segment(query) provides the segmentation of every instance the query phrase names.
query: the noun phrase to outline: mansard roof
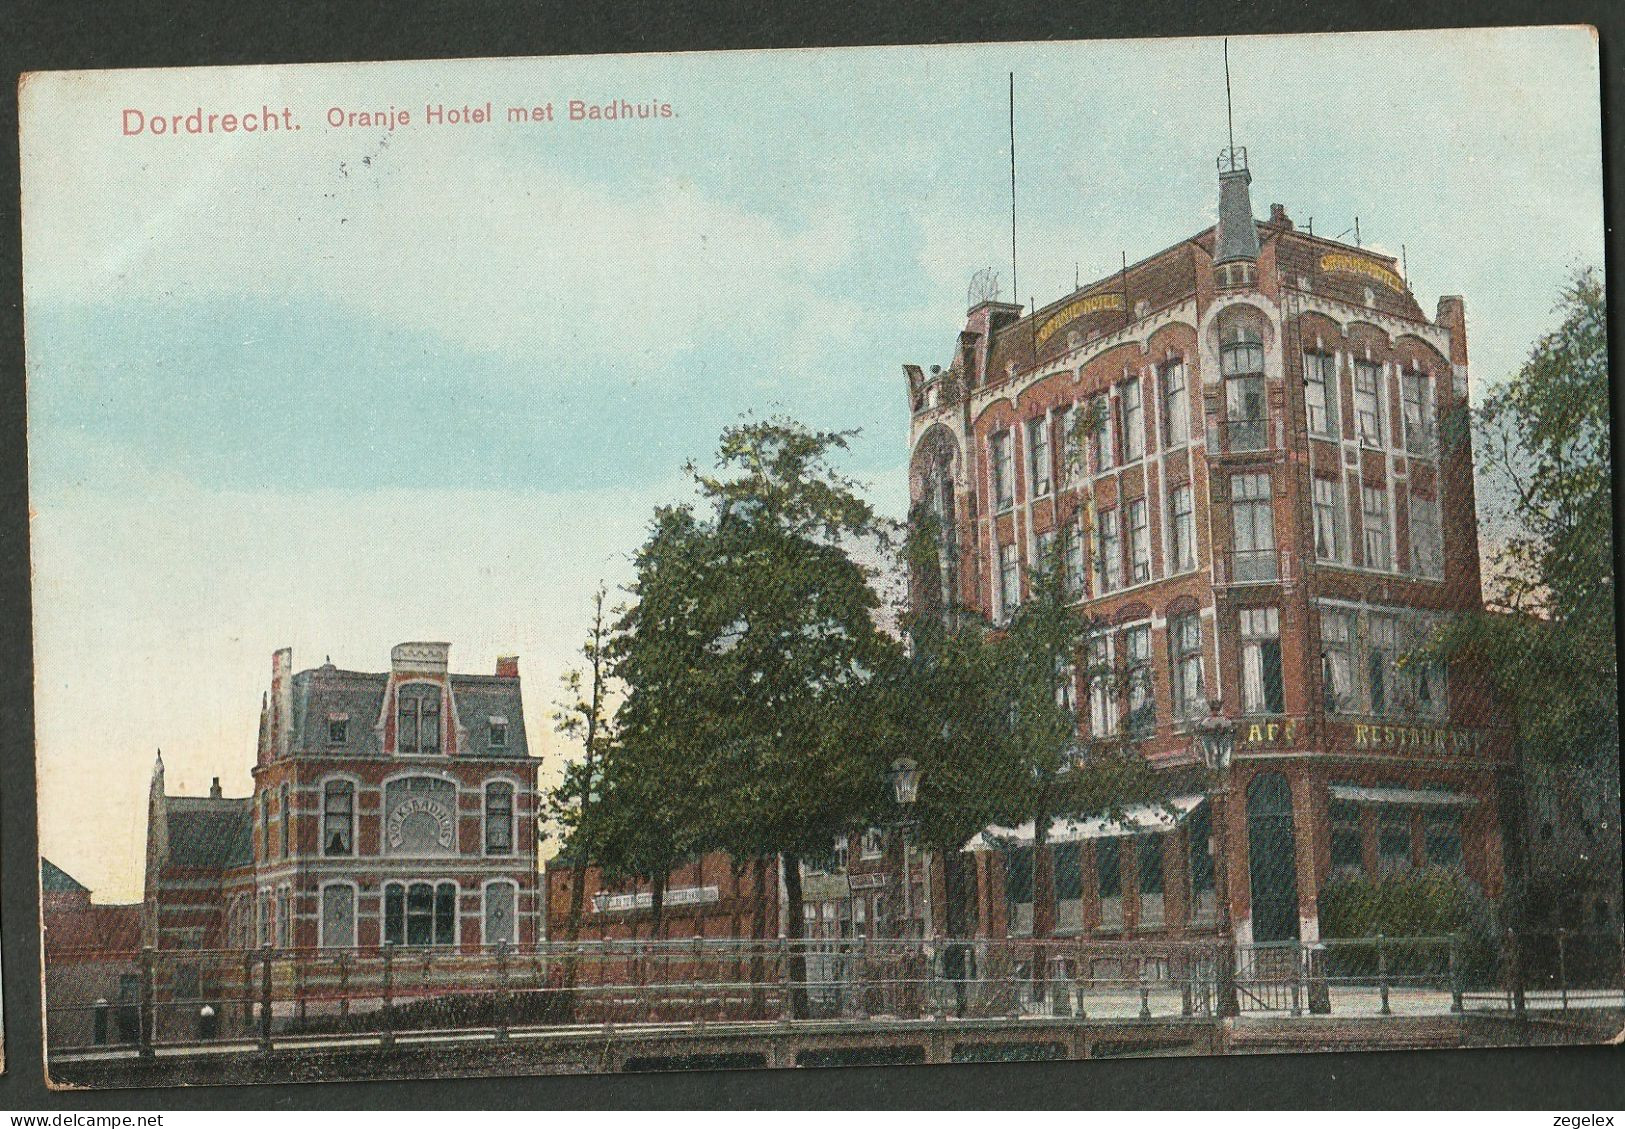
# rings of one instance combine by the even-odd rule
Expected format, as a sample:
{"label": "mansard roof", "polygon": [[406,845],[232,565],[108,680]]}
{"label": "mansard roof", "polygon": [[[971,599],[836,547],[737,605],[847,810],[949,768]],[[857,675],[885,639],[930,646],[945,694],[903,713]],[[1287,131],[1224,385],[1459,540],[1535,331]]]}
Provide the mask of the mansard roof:
{"label": "mansard roof", "polygon": [[[356,672],[326,666],[297,673],[292,678],[293,718],[291,752],[330,754],[349,756],[382,756],[384,752],[377,727],[390,677],[388,673]],[[468,733],[473,750],[482,756],[522,759],[530,756],[524,723],[520,679],[511,677],[452,673],[447,676],[457,718]],[[482,735],[491,718],[502,718],[507,724],[507,746],[495,749],[485,747]],[[329,744],[329,721],[347,720],[345,742],[340,747]]]}

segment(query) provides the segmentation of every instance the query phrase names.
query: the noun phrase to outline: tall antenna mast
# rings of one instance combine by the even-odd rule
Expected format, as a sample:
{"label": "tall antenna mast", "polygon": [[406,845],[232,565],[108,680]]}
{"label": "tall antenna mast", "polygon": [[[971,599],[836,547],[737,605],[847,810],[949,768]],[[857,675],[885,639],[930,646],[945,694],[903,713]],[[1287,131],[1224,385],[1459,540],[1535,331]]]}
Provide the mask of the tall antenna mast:
{"label": "tall antenna mast", "polygon": [[1012,295],[1019,304],[1019,292],[1016,268],[1017,257],[1016,244],[1017,219],[1015,137],[1014,122],[1014,75],[1012,70],[1009,74],[1009,131],[1010,153],[1011,207],[1011,250],[1012,272]]}
{"label": "tall antenna mast", "polygon": [[1233,112],[1231,90],[1230,72],[1228,62],[1228,37],[1223,40],[1224,56],[1224,64],[1227,106],[1227,130],[1229,145],[1232,151],[1234,150],[1233,125]]}

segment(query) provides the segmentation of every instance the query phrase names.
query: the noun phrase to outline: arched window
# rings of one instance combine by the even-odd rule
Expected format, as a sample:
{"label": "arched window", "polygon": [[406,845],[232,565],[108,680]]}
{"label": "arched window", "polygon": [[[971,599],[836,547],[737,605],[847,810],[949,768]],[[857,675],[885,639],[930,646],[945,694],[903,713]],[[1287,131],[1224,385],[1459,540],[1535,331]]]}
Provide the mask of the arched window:
{"label": "arched window", "polygon": [[1226,393],[1226,411],[1230,451],[1261,450],[1267,445],[1267,407],[1264,373],[1264,352],[1262,340],[1257,328],[1236,318],[1228,322],[1221,331],[1220,358]]}
{"label": "arched window", "polygon": [[424,881],[407,884],[393,882],[386,885],[384,903],[385,909],[384,936],[385,942],[415,946],[450,946],[456,944],[457,888],[455,883],[447,881],[435,885]]}
{"label": "arched window", "polygon": [[321,901],[321,930],[320,945],[324,948],[351,948],[356,944],[355,888],[347,883],[333,883],[323,887]]}
{"label": "arched window", "polygon": [[343,780],[330,780],[325,785],[323,795],[323,813],[322,832],[323,854],[330,856],[351,856],[354,852],[354,833],[355,789],[353,783]]}
{"label": "arched window", "polygon": [[401,688],[397,695],[397,720],[396,749],[400,754],[437,753],[441,750],[441,687],[430,684],[412,684]]}
{"label": "arched window", "polygon": [[261,832],[260,837],[260,858],[265,859],[270,859],[272,851],[272,846],[270,830],[270,795],[268,791],[260,791],[258,798],[260,813]]}
{"label": "arched window", "polygon": [[498,781],[487,784],[485,789],[484,844],[485,853],[489,855],[506,855],[514,852],[514,789],[512,784]]}
{"label": "arched window", "polygon": [[489,945],[504,943],[511,945],[517,941],[516,924],[516,907],[517,889],[514,883],[506,881],[497,881],[486,885],[484,894],[482,943]]}

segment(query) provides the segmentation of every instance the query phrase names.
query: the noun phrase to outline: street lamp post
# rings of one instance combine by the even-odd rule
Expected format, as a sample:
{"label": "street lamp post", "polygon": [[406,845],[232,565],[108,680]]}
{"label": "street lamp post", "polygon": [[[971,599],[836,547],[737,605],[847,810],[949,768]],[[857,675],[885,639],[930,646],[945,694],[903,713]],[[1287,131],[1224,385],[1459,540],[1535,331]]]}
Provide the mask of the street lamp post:
{"label": "street lamp post", "polygon": [[1209,700],[1207,716],[1196,724],[1198,757],[1214,781],[1209,798],[1214,840],[1212,847],[1214,859],[1217,915],[1221,941],[1218,951],[1218,1009],[1220,1017],[1231,1018],[1240,1014],[1235,981],[1234,940],[1230,911],[1228,821],[1228,777],[1235,746],[1235,725],[1223,716],[1220,702]]}
{"label": "street lamp post", "polygon": [[[909,835],[911,827],[911,814],[918,795],[919,773],[917,763],[908,757],[900,757],[893,761],[887,773],[887,778],[900,814],[896,825],[900,840],[900,861],[901,913],[896,928],[896,935],[899,940],[905,939],[912,914],[909,866]],[[899,953],[900,967],[905,969],[913,966],[905,945],[904,951]]]}

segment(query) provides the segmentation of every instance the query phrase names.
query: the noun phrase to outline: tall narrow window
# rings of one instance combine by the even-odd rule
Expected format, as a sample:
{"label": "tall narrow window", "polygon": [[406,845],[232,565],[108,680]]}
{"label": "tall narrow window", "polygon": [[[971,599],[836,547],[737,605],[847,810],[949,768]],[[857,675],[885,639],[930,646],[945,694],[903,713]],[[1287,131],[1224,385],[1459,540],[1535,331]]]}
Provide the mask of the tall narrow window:
{"label": "tall narrow window", "polygon": [[1201,626],[1199,614],[1195,611],[1169,618],[1169,642],[1172,670],[1173,708],[1176,720],[1198,717],[1205,715],[1205,705]]}
{"label": "tall narrow window", "polygon": [[1151,556],[1149,534],[1148,504],[1144,497],[1130,502],[1128,507],[1130,560],[1132,583],[1137,584],[1149,581],[1151,572]]}
{"label": "tall narrow window", "polygon": [[1410,497],[1410,540],[1412,572],[1419,576],[1434,579],[1442,579],[1443,561],[1439,507],[1436,499],[1412,493]]}
{"label": "tall narrow window", "polygon": [[1281,650],[1279,636],[1279,613],[1277,607],[1241,609],[1240,617],[1243,669],[1243,709],[1248,714],[1281,714],[1284,710]]}
{"label": "tall narrow window", "polygon": [[1112,591],[1122,587],[1122,562],[1120,537],[1117,509],[1100,510],[1097,516],[1096,539],[1096,560],[1097,592],[1103,593]]}
{"label": "tall narrow window", "polygon": [[1190,439],[1189,406],[1184,363],[1182,359],[1170,361],[1162,366],[1159,372],[1162,388],[1164,446],[1170,449],[1184,445]]}
{"label": "tall narrow window", "polygon": [[1102,631],[1089,639],[1087,650],[1091,734],[1098,738],[1108,738],[1116,734],[1118,723],[1118,711],[1111,636]]}
{"label": "tall narrow window", "polygon": [[291,889],[285,885],[277,890],[277,909],[276,932],[278,948],[289,948],[292,943]]}
{"label": "tall narrow window", "polygon": [[1273,523],[1271,478],[1262,472],[1231,475],[1233,537],[1234,551],[1233,579],[1241,583],[1272,580],[1278,575]]}
{"label": "tall narrow window", "polygon": [[1226,406],[1230,449],[1234,451],[1261,450],[1267,445],[1267,404],[1265,386],[1263,345],[1257,331],[1248,326],[1236,325],[1224,331],[1221,347],[1221,371],[1225,384]]}
{"label": "tall narrow window", "polygon": [[516,942],[516,887],[512,882],[498,881],[485,886],[483,913],[483,942],[488,945],[506,944],[511,945]]}
{"label": "tall narrow window", "polygon": [[293,838],[292,834],[293,816],[290,787],[286,782],[280,786],[279,793],[280,836],[281,855],[285,858],[290,857]]}
{"label": "tall narrow window", "polygon": [[1350,713],[1355,705],[1352,679],[1353,615],[1348,611],[1323,609],[1320,614],[1322,657],[1322,684],[1324,707],[1328,713]]}
{"label": "tall narrow window", "polygon": [[1433,397],[1433,381],[1428,374],[1421,372],[1404,372],[1400,375],[1406,450],[1410,454],[1431,458],[1437,454],[1437,438]]}
{"label": "tall narrow window", "polygon": [[1012,432],[1005,430],[994,434],[992,438],[992,482],[995,506],[1000,511],[1011,508],[1014,502],[1014,486]]}
{"label": "tall narrow window", "polygon": [[336,780],[325,783],[323,797],[323,827],[322,832],[323,854],[330,856],[348,856],[354,853],[354,827],[355,795],[354,786],[350,781]]}
{"label": "tall narrow window", "polygon": [[1109,469],[1115,465],[1112,419],[1109,398],[1103,395],[1096,398],[1091,408],[1093,428],[1091,446],[1094,465],[1097,472]]}
{"label": "tall narrow window", "polygon": [[1125,381],[1121,387],[1121,401],[1123,421],[1123,445],[1125,462],[1137,461],[1144,456],[1146,434],[1141,381],[1136,377]]}
{"label": "tall narrow window", "polygon": [[1172,488],[1169,494],[1170,565],[1172,571],[1178,573],[1189,571],[1195,568],[1195,536],[1191,485],[1183,484]]}
{"label": "tall narrow window", "polygon": [[1397,621],[1392,615],[1372,614],[1367,620],[1367,642],[1364,666],[1368,712],[1374,715],[1387,714],[1394,704],[1392,689],[1392,673],[1397,654],[1398,628]]}
{"label": "tall narrow window", "polygon": [[494,782],[487,785],[485,791],[485,853],[489,855],[503,855],[512,853],[514,846],[514,790],[511,784],[504,782]]}
{"label": "tall narrow window", "polygon": [[260,841],[261,859],[271,859],[273,850],[270,826],[270,810],[271,806],[270,791],[259,792],[258,798],[261,829]]}
{"label": "tall narrow window", "polygon": [[1053,529],[1035,533],[1033,567],[1035,571],[1047,574],[1056,567],[1057,563],[1054,558],[1055,535]]}
{"label": "tall narrow window", "polygon": [[256,944],[260,946],[270,945],[272,937],[270,916],[271,912],[270,896],[268,890],[259,890],[257,897]]}
{"label": "tall narrow window", "polygon": [[1334,438],[1338,437],[1339,403],[1340,392],[1336,356],[1325,353],[1310,353],[1305,356],[1305,390],[1309,430],[1311,434]]}
{"label": "tall narrow window", "polygon": [[1354,397],[1358,435],[1362,445],[1380,448],[1384,446],[1382,428],[1381,366],[1373,362],[1357,361],[1354,365]]}
{"label": "tall narrow window", "polygon": [[1385,487],[1362,486],[1363,542],[1365,567],[1387,571],[1392,569],[1392,564],[1388,496]]}
{"label": "tall narrow window", "polygon": [[356,944],[355,917],[356,892],[354,887],[343,883],[334,883],[321,888],[321,921],[320,944],[323,948],[351,948]]}
{"label": "tall narrow window", "polygon": [[1137,737],[1149,736],[1156,728],[1156,715],[1152,681],[1150,642],[1150,629],[1148,624],[1127,628],[1124,633],[1125,674],[1128,696],[1128,726],[1131,734]]}
{"label": "tall narrow window", "polygon": [[1456,869],[1461,867],[1463,857],[1461,819],[1458,813],[1448,809],[1427,811],[1424,815],[1424,852],[1428,866]]}
{"label": "tall narrow window", "polygon": [[1078,406],[1074,404],[1067,408],[1060,414],[1058,422],[1061,458],[1061,480],[1065,483],[1074,483],[1084,468],[1080,465],[1082,458],[1078,428],[1080,413]]}
{"label": "tall narrow window", "polygon": [[1315,477],[1313,481],[1313,511],[1316,558],[1323,561],[1341,562],[1345,560],[1346,546],[1342,484],[1340,479]]}
{"label": "tall narrow window", "polygon": [[398,690],[397,729],[397,751],[403,754],[437,753],[441,744],[440,719],[440,688],[436,686],[410,685]]}
{"label": "tall narrow window", "polygon": [[1063,528],[1065,569],[1067,591],[1070,596],[1077,597],[1083,594],[1087,582],[1086,573],[1084,536],[1080,520],[1075,518]]}
{"label": "tall narrow window", "polygon": [[1012,614],[1020,603],[1020,579],[1017,546],[1012,542],[999,547],[1000,581],[1000,611],[1002,616],[1007,617]]}
{"label": "tall narrow window", "polygon": [[1027,443],[1028,477],[1031,485],[1030,494],[1034,497],[1048,496],[1051,488],[1051,466],[1048,436],[1049,421],[1044,416],[1027,421]]}

